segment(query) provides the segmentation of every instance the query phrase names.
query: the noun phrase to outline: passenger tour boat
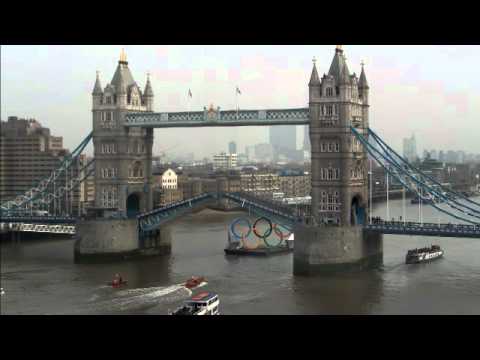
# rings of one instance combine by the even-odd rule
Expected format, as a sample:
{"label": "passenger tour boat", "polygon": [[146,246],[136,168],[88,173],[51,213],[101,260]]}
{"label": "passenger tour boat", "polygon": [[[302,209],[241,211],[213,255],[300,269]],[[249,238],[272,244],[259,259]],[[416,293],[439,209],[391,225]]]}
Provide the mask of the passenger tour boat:
{"label": "passenger tour boat", "polygon": [[219,315],[219,300],[218,295],[213,293],[207,292],[203,292],[199,294],[194,296],[189,300],[185,302],[183,306],[178,308],[169,314],[171,315]]}
{"label": "passenger tour boat", "polygon": [[425,248],[409,250],[406,256],[406,263],[409,264],[425,262],[440,258],[443,256],[444,252],[438,245],[433,245],[429,248]]}

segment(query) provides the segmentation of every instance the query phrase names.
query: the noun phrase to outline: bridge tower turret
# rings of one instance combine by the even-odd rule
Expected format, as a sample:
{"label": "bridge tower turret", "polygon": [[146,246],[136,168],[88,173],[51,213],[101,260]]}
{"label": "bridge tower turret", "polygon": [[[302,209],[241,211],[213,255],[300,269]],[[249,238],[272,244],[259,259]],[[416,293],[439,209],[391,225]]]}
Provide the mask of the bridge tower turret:
{"label": "bridge tower turret", "polygon": [[120,212],[125,215],[132,216],[139,212],[152,210],[152,191],[151,162],[153,139],[153,130],[138,128],[131,129],[125,126],[125,115],[130,112],[147,112],[153,110],[153,92],[151,88],[150,80],[147,81],[146,94],[142,94],[130,71],[125,54],[122,49],[122,53],[112,80],[102,91],[98,74],[92,95],[93,99],[92,115],[93,119],[93,133],[94,155],[96,160],[95,171],[95,208],[109,211]]}
{"label": "bridge tower turret", "polygon": [[151,74],[147,73],[147,80],[146,85],[144,91],[144,102],[147,109],[147,111],[153,111],[153,104],[154,96],[150,81],[150,75]]}
{"label": "bridge tower turret", "polygon": [[[314,268],[331,269],[344,264],[352,264],[381,253],[381,239],[371,240],[371,236],[362,232],[368,216],[368,171],[366,151],[351,132],[350,127],[354,127],[361,133],[366,133],[368,128],[368,86],[363,68],[360,79],[350,73],[342,46],[338,44],[328,73],[319,80],[315,63],[313,68],[309,86],[311,161],[312,222],[307,226],[300,226],[295,233],[295,251],[294,272],[301,273],[308,272]],[[365,238],[369,238],[371,247],[365,245]]]}

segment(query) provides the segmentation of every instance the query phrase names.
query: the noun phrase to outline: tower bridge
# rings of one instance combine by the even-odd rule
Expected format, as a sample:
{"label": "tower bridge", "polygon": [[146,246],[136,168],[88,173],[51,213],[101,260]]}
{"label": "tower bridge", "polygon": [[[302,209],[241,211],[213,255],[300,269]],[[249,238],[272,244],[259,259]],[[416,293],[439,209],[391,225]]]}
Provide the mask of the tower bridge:
{"label": "tower bridge", "polygon": [[[328,73],[320,77],[315,62],[310,77],[308,107],[290,109],[226,110],[211,106],[200,111],[166,112],[153,112],[154,96],[149,76],[142,91],[131,74],[126,57],[123,52],[111,82],[102,87],[98,71],[92,94],[92,132],[57,171],[29,193],[2,205],[2,219],[19,209],[30,210],[59,196],[55,183],[59,173],[66,170],[91,138],[94,146],[94,160],[92,173],[95,183],[95,218],[77,220],[75,255],[77,259],[129,254],[156,255],[170,252],[169,237],[164,224],[178,216],[213,201],[228,199],[256,212],[274,218],[293,229],[295,233],[294,274],[301,274],[339,270],[375,265],[383,261],[383,233],[392,234],[471,237],[480,237],[480,205],[442,186],[403,159],[369,127],[369,86],[363,64],[359,76],[350,72],[342,47],[337,45]],[[242,194],[217,193],[206,194],[158,209],[153,209],[152,150],[154,128],[244,126],[271,126],[275,125],[308,125],[311,148],[311,214],[301,217]],[[373,222],[370,209],[372,194],[368,179],[371,169],[371,161],[375,161],[385,168],[389,176],[396,179],[405,188],[418,195],[423,202],[459,221],[451,227],[439,224]],[[61,194],[73,187],[65,185]]]}

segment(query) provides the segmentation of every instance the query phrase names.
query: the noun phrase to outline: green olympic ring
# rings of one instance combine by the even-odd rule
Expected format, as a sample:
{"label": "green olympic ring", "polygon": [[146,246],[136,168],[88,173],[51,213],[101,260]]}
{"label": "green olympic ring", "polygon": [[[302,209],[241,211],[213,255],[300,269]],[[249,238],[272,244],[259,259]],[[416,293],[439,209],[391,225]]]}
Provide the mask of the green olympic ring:
{"label": "green olympic ring", "polygon": [[280,235],[277,231],[278,224],[273,224],[273,230],[274,230],[276,235],[277,235],[279,239],[278,243],[277,243],[273,245],[268,242],[266,237],[263,239],[265,243],[268,247],[279,247],[282,243],[284,239],[284,236],[282,232],[280,230]]}

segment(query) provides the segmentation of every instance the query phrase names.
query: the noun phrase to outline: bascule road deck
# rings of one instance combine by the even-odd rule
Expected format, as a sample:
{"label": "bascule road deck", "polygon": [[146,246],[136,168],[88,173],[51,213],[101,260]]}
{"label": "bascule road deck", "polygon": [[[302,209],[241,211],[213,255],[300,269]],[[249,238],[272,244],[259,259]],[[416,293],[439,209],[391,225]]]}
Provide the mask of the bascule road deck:
{"label": "bascule road deck", "polygon": [[151,113],[146,112],[132,113],[125,114],[125,125],[128,127],[167,128],[174,127],[210,127],[233,126],[259,126],[282,125],[302,125],[309,124],[309,108],[284,109],[274,110],[233,110],[221,111],[218,109],[209,108],[211,109],[198,112],[173,112]]}

